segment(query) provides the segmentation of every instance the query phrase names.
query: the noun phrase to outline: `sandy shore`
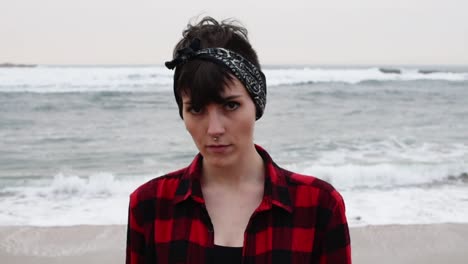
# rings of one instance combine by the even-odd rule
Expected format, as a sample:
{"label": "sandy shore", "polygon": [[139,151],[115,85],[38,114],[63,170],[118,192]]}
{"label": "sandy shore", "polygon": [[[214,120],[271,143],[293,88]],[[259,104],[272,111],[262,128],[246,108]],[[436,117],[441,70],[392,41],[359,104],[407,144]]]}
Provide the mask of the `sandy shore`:
{"label": "sandy shore", "polygon": [[[4,264],[17,263],[27,264],[40,263],[48,264],[63,263],[75,264],[92,263],[124,263],[125,234],[126,226],[75,226],[73,227],[0,227],[0,263]],[[468,263],[468,224],[439,224],[435,225],[408,225],[376,226],[357,228],[352,228],[351,233],[353,257],[353,263],[361,264],[374,263]]]}

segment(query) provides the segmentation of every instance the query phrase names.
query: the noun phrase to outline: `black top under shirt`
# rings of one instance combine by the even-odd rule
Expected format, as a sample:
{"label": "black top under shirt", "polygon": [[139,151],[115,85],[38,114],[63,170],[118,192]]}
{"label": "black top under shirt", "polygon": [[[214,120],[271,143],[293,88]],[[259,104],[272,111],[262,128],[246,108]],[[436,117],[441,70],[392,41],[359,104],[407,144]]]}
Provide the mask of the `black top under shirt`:
{"label": "black top under shirt", "polygon": [[216,264],[238,264],[242,263],[242,247],[228,247],[224,246],[214,245],[214,246],[211,250],[211,262],[209,263]]}

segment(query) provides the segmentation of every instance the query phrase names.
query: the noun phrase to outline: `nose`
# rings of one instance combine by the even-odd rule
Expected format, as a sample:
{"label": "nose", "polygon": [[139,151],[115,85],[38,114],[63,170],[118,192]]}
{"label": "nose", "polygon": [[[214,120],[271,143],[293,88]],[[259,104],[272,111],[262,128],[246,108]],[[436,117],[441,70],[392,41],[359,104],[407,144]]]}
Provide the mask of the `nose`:
{"label": "nose", "polygon": [[207,132],[210,137],[223,135],[222,134],[226,131],[225,130],[223,122],[223,117],[219,110],[215,107],[213,108],[208,109],[208,123]]}

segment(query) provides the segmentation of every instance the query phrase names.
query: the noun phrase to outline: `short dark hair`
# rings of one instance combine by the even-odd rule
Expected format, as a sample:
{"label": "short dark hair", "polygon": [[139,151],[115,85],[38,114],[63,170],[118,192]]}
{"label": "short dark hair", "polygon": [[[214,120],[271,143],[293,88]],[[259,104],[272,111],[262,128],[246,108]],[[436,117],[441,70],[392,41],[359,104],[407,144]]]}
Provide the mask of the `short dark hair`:
{"label": "short dark hair", "polygon": [[[234,77],[226,68],[212,62],[204,60],[192,60],[184,64],[177,66],[174,75],[174,93],[179,109],[179,114],[183,119],[183,113],[182,94],[189,95],[193,108],[201,108],[207,104],[213,102],[219,103],[223,102],[222,95],[224,88]],[[235,20],[224,20],[220,22],[211,17],[204,17],[201,21],[194,25],[188,24],[187,28],[183,31],[183,37],[177,44],[174,49],[173,57],[177,57],[177,51],[184,48],[189,47],[193,40],[197,38],[200,40],[200,48],[224,48],[236,52],[254,64],[259,70],[261,69],[256,52],[249,42],[247,29]]]}

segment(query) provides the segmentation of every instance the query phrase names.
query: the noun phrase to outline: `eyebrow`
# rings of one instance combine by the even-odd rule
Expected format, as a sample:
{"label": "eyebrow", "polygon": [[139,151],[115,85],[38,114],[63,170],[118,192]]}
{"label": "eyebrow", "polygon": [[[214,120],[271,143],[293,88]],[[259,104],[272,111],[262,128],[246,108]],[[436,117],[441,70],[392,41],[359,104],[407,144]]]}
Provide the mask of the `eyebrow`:
{"label": "eyebrow", "polygon": [[[240,98],[241,97],[243,96],[241,95],[230,95],[232,96],[222,97],[223,102],[231,101],[231,100]],[[189,100],[185,101],[184,100],[183,104],[191,105],[193,103]]]}
{"label": "eyebrow", "polygon": [[242,95],[232,95],[230,96],[225,97],[221,98],[225,101],[228,101],[242,97]]}

